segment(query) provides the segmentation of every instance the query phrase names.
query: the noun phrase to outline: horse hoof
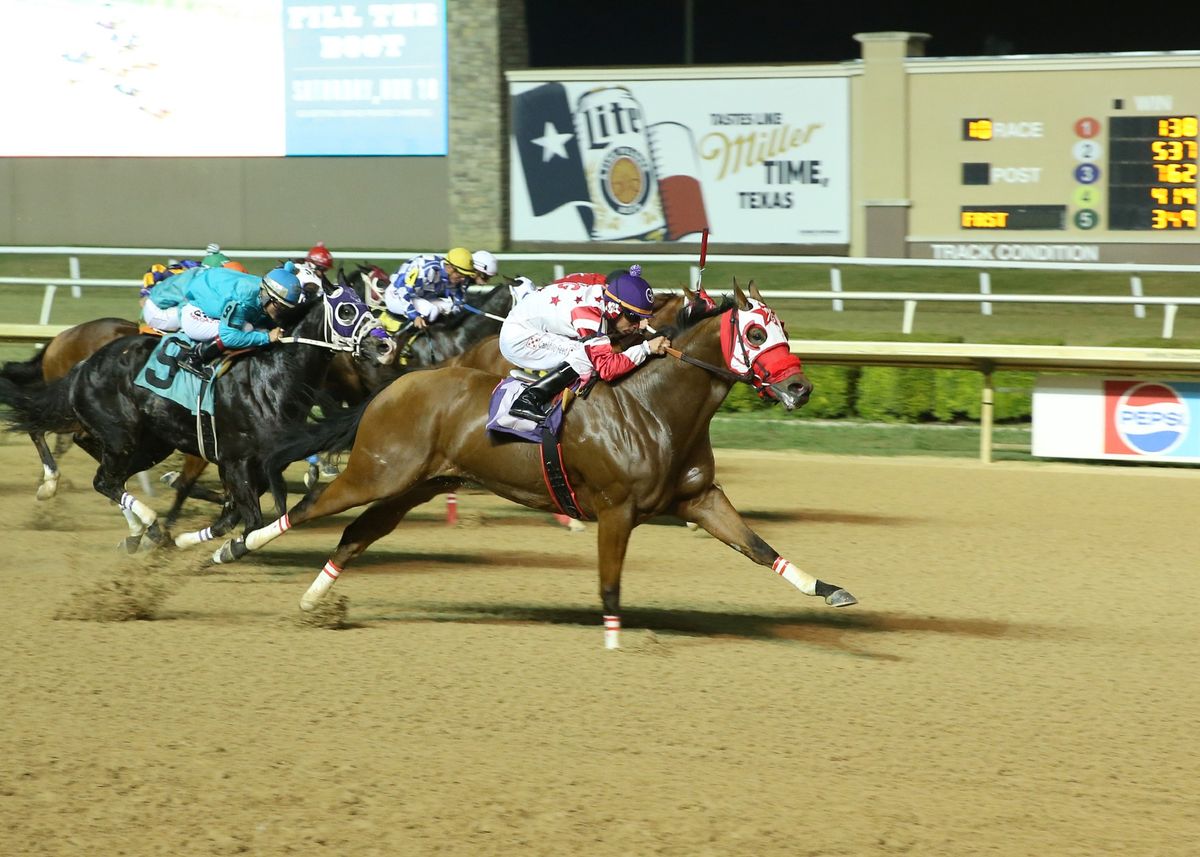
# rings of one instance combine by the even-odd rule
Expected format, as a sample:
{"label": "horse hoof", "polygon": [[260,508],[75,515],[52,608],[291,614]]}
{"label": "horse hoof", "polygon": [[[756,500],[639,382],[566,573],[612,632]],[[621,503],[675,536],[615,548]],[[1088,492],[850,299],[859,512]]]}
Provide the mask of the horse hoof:
{"label": "horse hoof", "polygon": [[58,484],[57,480],[40,483],[36,493],[37,500],[42,501],[48,500],[56,496]]}
{"label": "horse hoof", "polygon": [[319,598],[310,598],[307,594],[301,598],[299,604],[301,610],[305,612],[311,612],[316,608],[320,600]]}
{"label": "horse hoof", "polygon": [[180,471],[170,471],[165,473],[161,476],[159,481],[168,486],[173,488],[181,473]]}
{"label": "horse hoof", "polygon": [[306,489],[311,489],[319,480],[319,474],[315,468],[311,468],[304,474],[303,481]]}
{"label": "horse hoof", "polygon": [[587,528],[583,522],[576,519],[571,519],[567,525],[568,532],[575,533],[585,532]]}
{"label": "horse hoof", "polygon": [[845,590],[839,588],[828,595],[825,599],[827,605],[834,607],[845,607],[854,605],[859,602],[852,594]]}
{"label": "horse hoof", "polygon": [[340,469],[337,465],[328,463],[321,466],[321,475],[328,477],[335,477],[339,475]]}
{"label": "horse hoof", "polygon": [[226,564],[234,562],[246,555],[249,551],[246,547],[243,539],[240,537],[228,541],[221,546],[213,555],[212,560],[215,564]]}
{"label": "horse hoof", "polygon": [[121,540],[118,544],[118,550],[123,551],[130,555],[134,555],[138,553],[142,539],[141,535],[136,536],[130,535]]}

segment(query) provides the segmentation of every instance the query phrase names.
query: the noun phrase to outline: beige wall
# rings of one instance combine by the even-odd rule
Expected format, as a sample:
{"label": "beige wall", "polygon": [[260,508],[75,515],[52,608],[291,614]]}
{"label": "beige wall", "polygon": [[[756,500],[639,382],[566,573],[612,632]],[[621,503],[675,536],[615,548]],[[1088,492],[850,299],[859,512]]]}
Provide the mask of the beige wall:
{"label": "beige wall", "polygon": [[439,247],[445,243],[448,214],[446,158],[49,158],[35,159],[0,159],[0,190],[4,190],[0,218],[0,243],[95,246],[192,246],[214,241],[229,247],[302,246],[323,239],[331,248]]}

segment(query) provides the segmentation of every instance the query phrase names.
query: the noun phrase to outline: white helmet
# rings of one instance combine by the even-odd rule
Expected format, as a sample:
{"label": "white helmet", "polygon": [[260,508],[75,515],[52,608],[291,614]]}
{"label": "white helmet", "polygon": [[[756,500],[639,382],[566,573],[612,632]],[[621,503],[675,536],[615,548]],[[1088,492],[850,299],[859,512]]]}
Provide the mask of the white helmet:
{"label": "white helmet", "polygon": [[473,266],[475,271],[489,278],[495,276],[498,270],[498,261],[495,255],[487,251],[480,250],[474,252],[472,255]]}

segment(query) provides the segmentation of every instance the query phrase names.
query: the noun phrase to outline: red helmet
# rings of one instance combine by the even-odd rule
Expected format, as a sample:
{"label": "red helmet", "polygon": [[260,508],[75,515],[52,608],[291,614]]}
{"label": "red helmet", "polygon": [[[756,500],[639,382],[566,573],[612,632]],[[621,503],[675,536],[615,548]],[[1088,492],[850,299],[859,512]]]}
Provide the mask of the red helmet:
{"label": "red helmet", "polygon": [[330,252],[326,247],[323,242],[319,242],[308,251],[306,261],[327,270],[333,267],[333,258]]}

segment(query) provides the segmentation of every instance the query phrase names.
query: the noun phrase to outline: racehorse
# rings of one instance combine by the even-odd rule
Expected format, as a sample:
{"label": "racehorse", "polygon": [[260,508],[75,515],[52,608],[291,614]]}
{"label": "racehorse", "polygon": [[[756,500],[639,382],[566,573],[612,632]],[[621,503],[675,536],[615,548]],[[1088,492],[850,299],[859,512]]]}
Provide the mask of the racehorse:
{"label": "racehorse", "polygon": [[[24,387],[44,385],[66,376],[72,368],[111,341],[127,336],[137,336],[140,332],[139,324],[125,319],[107,317],[78,324],[59,333],[41,350],[27,361],[6,363],[0,370],[0,376]],[[201,458],[186,455],[181,472],[171,485],[175,490],[175,499],[165,518],[168,529],[174,524],[187,497],[191,496],[219,503],[225,499],[220,495],[195,485],[196,480],[208,463]],[[43,465],[43,477],[36,494],[38,500],[48,500],[56,495],[60,476],[55,456],[61,456],[70,447],[70,435],[60,433],[53,454],[46,442],[44,432],[29,432]]]}
{"label": "racehorse", "polygon": [[[153,337],[126,337],[107,344],[61,379],[39,391],[25,392],[10,382],[0,382],[0,400],[14,409],[7,417],[11,428],[27,431],[75,431],[77,443],[99,462],[94,488],[120,505],[131,528],[125,547],[136,550],[143,535],[159,546],[170,539],[153,510],[125,490],[125,481],[134,473],[148,469],[176,450],[195,456],[206,453],[217,462],[228,502],[213,527],[177,537],[176,545],[195,544],[228,532],[240,519],[250,530],[262,524],[259,497],[269,488],[280,511],[286,507],[286,490],[279,471],[263,469],[263,455],[289,425],[305,422],[334,350],[348,350],[374,361],[391,360],[395,349],[360,298],[348,288],[340,288],[304,302],[280,319],[291,334],[278,345],[256,349],[231,364],[227,373],[213,384],[213,443],[201,450],[197,434],[199,418],[184,407],[134,382],[159,342]],[[172,379],[179,366],[159,353],[155,369],[166,370],[165,381]]]}
{"label": "racehorse", "polygon": [[[735,382],[751,383],[763,397],[792,409],[806,403],[813,389],[797,357],[790,352],[783,325],[751,283],[749,297],[734,282],[734,296],[718,306],[705,295],[687,292],[688,302],[678,315],[671,360],[655,359],[613,385],[595,385],[586,401],[575,401],[562,422],[561,455],[577,508],[598,521],[599,587],[604,613],[605,647],[618,648],[621,573],[631,529],[655,516],[669,514],[697,524],[754,562],[772,569],[805,594],[820,596],[832,607],[856,604],[854,596],[795,567],[748,527],[715,480],[714,456],[709,437],[709,422]],[[277,521],[225,543],[212,559],[230,563],[301,524],[365,504],[373,504],[345,529],[338,547],[301,599],[301,608],[311,611],[352,561],[378,539],[392,531],[411,508],[470,479],[498,495],[532,508],[553,511],[556,504],[546,486],[540,446],[490,434],[484,428],[495,375],[467,368],[449,367],[403,376],[348,419],[311,427],[281,442],[277,455],[286,460],[316,439],[330,446],[354,436],[346,469],[322,490],[315,489]]]}

